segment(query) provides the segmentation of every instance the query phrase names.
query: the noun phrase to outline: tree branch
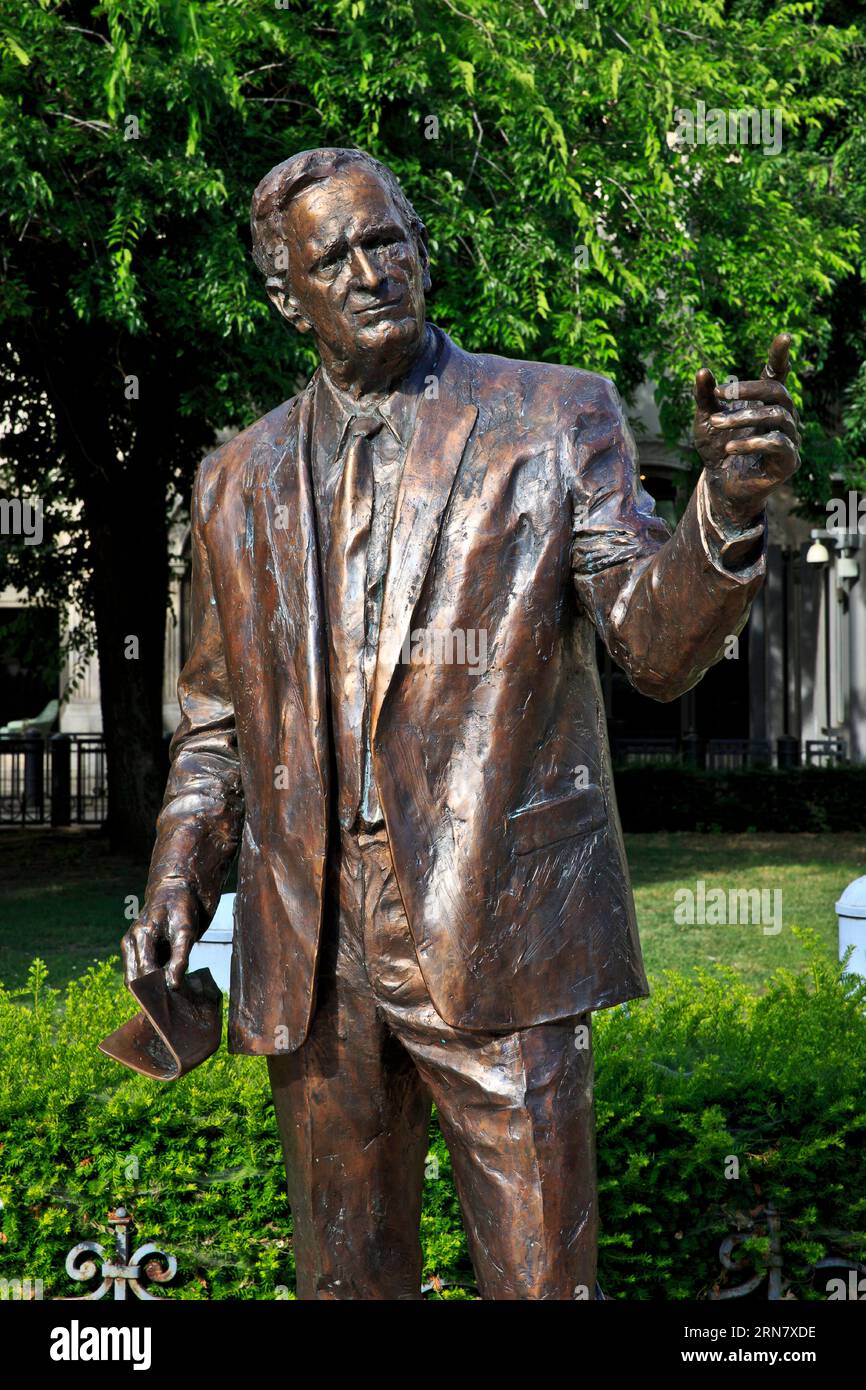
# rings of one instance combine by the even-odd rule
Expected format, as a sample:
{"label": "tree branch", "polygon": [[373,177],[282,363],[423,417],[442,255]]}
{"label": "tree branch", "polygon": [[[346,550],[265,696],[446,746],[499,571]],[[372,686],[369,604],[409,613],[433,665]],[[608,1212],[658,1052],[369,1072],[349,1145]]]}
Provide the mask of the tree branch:
{"label": "tree branch", "polygon": [[66,120],[86,128],[92,129],[101,135],[107,138],[108,134],[112,128],[108,122],[83,120],[68,113],[56,111],[52,111],[47,113]]}

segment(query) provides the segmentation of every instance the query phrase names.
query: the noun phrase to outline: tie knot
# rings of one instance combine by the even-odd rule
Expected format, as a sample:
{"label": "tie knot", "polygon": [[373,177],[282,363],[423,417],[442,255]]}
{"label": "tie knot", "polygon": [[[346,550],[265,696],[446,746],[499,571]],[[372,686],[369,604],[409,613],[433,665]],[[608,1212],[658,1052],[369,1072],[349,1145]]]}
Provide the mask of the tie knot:
{"label": "tie knot", "polygon": [[383,426],[384,422],[380,416],[372,413],[354,415],[348,427],[348,433],[350,437],[361,437],[372,438]]}

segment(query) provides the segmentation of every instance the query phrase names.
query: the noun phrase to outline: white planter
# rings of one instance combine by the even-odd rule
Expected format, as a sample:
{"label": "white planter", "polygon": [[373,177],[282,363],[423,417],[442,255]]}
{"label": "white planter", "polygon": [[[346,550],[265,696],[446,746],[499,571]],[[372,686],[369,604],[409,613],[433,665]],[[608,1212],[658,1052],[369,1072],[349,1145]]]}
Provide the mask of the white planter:
{"label": "white planter", "polygon": [[189,971],[208,967],[219,989],[229,994],[233,929],[234,893],[228,893],[221,896],[214,918],[204,935],[193,947],[190,956]]}

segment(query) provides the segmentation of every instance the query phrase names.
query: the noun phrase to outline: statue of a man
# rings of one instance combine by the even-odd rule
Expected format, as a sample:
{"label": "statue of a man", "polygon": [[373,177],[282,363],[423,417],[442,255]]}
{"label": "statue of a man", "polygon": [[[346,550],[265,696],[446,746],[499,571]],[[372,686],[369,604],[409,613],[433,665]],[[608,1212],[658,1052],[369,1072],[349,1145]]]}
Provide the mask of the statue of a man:
{"label": "statue of a man", "polygon": [[449,1148],[479,1289],[486,1299],[568,1299],[595,1296],[597,1233],[591,1012],[648,994],[615,800],[594,646],[596,631],[639,691],[666,702],[692,687],[743,625],[765,572],[765,500],[796,467],[799,432],[787,389],[788,338],[777,337],[761,380],[718,389],[708,370],[698,374],[696,441],[706,467],[672,537],[640,483],[633,441],[612,382],[587,370],[465,352],[424,316],[429,277],[426,229],[389,170],[359,150],[319,149],[296,154],[266,175],[252,197],[253,253],[279,314],[315,340],[321,361],[307,388],[204,459],[193,492],[192,648],[178,685],[181,714],[143,912],[123,941],[128,979],[164,966],[175,988],[216,907],[225,873],[240,845],[230,1000],[229,1049],[267,1057],[293,1212],[299,1298],[419,1299],[419,1219],[432,1097]]}

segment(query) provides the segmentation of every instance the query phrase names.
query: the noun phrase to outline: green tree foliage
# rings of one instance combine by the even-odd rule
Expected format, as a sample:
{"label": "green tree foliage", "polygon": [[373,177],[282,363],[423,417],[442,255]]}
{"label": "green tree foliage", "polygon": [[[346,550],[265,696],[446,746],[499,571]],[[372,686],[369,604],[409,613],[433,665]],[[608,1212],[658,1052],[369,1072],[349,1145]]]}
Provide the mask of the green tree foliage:
{"label": "green tree foliage", "polygon": [[[586,10],[569,0],[211,0],[208,4],[174,0],[0,0],[0,225],[3,398],[8,489],[44,498],[47,544],[7,549],[4,575],[42,602],[75,602],[96,633],[117,838],[147,840],[161,786],[158,747],[169,510],[187,497],[192,471],[219,429],[243,426],[292,391],[313,365],[309,342],[288,334],[269,310],[248,257],[247,211],[251,189],[272,164],[301,148],[330,142],[364,147],[391,162],[431,231],[434,268],[432,316],[469,348],[569,362],[610,374],[627,393],[651,371],[668,435],[678,441],[689,423],[692,374],[704,362],[721,374],[752,375],[778,327],[795,336],[794,390],[812,418],[802,495],[820,510],[834,471],[854,478],[866,450],[866,390],[860,280],[863,201],[862,14],[819,1],[778,5],[718,0],[591,0]],[[710,108],[779,110],[784,142],[775,156],[754,145],[676,144],[677,111]],[[123,656],[129,634],[140,637],[139,661]]]}

